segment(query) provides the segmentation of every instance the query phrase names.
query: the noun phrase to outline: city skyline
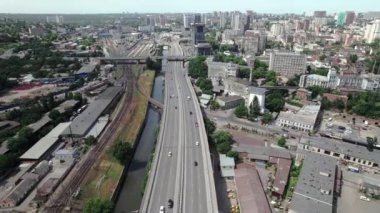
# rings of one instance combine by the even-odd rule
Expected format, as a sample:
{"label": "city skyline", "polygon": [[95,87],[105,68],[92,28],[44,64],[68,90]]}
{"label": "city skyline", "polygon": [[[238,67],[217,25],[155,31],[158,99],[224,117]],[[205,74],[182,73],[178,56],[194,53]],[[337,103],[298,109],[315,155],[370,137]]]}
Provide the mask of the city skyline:
{"label": "city skyline", "polygon": [[316,10],[325,10],[329,13],[352,10],[356,12],[362,12],[373,11],[375,7],[380,9],[380,2],[376,2],[371,0],[366,0],[351,2],[346,2],[342,0],[337,1],[319,0],[321,1],[305,0],[294,0],[290,1],[272,0],[265,1],[253,0],[248,2],[245,0],[237,0],[233,1],[225,0],[210,0],[206,1],[196,0],[191,0],[182,1],[180,5],[174,0],[163,0],[159,1],[149,0],[140,0],[138,5],[129,0],[125,1],[119,0],[109,0],[105,5],[104,1],[94,0],[85,0],[79,1],[69,0],[50,3],[53,1],[45,0],[36,0],[32,1],[22,0],[2,0],[3,2],[0,9],[0,13],[32,13],[63,14],[78,13],[82,14],[101,13],[120,13],[124,12],[151,13],[165,13],[169,12],[174,13],[201,12],[224,11],[232,11],[236,10],[241,11],[252,10],[259,13],[301,13],[305,12],[309,14]]}

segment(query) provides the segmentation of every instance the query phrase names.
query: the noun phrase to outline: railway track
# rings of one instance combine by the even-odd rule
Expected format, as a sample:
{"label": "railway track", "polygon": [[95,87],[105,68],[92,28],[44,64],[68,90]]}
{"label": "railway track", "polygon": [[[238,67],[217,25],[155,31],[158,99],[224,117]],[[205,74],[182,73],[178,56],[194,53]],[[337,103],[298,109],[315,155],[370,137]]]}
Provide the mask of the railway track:
{"label": "railway track", "polygon": [[114,119],[112,120],[110,125],[104,132],[96,145],[93,150],[91,150],[88,156],[80,167],[64,187],[65,191],[61,194],[58,195],[54,201],[51,202],[56,205],[49,207],[45,208],[46,212],[56,213],[57,212],[62,212],[65,207],[69,202],[72,197],[72,193],[77,190],[78,190],[82,182],[100,155],[105,151],[105,147],[109,144],[116,139],[116,134],[120,124],[123,118],[123,115],[132,112],[129,108],[130,103],[132,99],[134,91],[135,80],[135,76],[128,65],[123,67],[123,72],[126,72],[125,78],[126,84],[125,92],[124,94],[122,108],[118,112]]}

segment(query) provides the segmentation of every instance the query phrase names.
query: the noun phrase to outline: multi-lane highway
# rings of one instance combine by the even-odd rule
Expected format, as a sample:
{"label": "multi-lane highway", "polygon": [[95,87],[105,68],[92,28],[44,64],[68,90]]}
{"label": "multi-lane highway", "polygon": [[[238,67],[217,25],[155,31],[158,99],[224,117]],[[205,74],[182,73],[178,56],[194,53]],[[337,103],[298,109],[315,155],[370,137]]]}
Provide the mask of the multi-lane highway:
{"label": "multi-lane highway", "polygon": [[[164,59],[165,79],[165,105],[160,137],[157,147],[156,154],[145,193],[141,208],[141,212],[159,212],[161,206],[165,206],[165,212],[217,212],[217,208],[215,194],[215,189],[212,172],[210,166],[211,165],[207,141],[201,119],[199,105],[195,97],[194,93],[191,89],[182,62],[166,62]],[[183,55],[182,50],[178,43],[172,43],[168,53],[163,52],[169,56]],[[174,200],[173,208],[168,208],[168,199]]]}

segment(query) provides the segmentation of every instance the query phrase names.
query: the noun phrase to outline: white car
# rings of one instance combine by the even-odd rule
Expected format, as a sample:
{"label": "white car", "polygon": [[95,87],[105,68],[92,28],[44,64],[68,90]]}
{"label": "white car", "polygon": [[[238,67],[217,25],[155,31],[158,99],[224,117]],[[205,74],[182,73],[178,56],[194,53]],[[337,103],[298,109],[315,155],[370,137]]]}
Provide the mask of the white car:
{"label": "white car", "polygon": [[159,213],[164,213],[165,211],[165,207],[164,206],[160,206],[160,210]]}
{"label": "white car", "polygon": [[172,152],[169,152],[168,155],[170,158],[172,156]]}
{"label": "white car", "polygon": [[360,199],[364,201],[368,201],[369,203],[370,199],[367,197],[362,195],[361,194]]}
{"label": "white car", "polygon": [[199,146],[199,141],[196,141],[195,144],[197,146]]}
{"label": "white car", "polygon": [[187,99],[190,100],[191,99],[190,96],[187,96]]}

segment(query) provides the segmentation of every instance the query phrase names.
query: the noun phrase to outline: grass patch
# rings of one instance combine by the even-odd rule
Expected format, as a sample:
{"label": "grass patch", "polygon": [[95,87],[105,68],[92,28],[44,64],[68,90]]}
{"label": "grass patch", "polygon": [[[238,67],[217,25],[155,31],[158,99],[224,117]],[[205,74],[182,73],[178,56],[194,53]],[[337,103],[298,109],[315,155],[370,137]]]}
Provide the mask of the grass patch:
{"label": "grass patch", "polygon": [[293,194],[295,187],[297,183],[298,179],[302,166],[302,164],[301,164],[298,166],[295,165],[295,161],[293,159],[292,161],[290,173],[290,176],[288,180],[288,183],[286,187],[286,198],[291,198]]}
{"label": "grass patch", "polygon": [[[113,192],[117,185],[124,167],[110,154],[109,149],[111,147],[107,147],[107,151],[103,154],[95,164],[94,168],[87,175],[81,187],[80,199],[84,202],[93,197],[111,198]],[[138,90],[136,87],[135,90],[130,107],[131,111],[126,117],[121,125],[123,125],[114,141],[121,139],[133,143],[135,142],[138,133],[145,118],[146,112],[148,105],[148,97],[150,97],[155,75],[153,71],[142,72],[141,66],[135,66],[131,68],[137,73],[139,73],[138,82]]]}

